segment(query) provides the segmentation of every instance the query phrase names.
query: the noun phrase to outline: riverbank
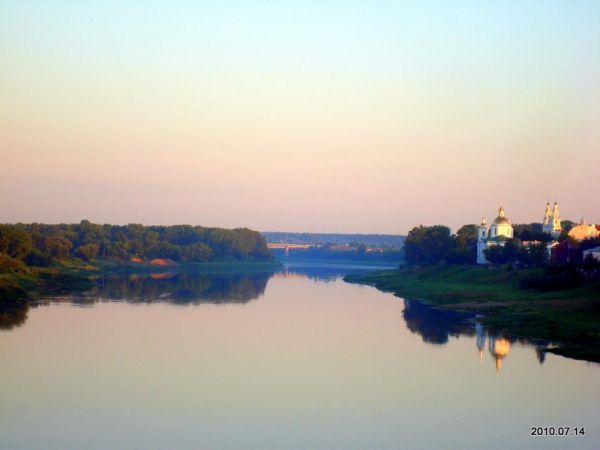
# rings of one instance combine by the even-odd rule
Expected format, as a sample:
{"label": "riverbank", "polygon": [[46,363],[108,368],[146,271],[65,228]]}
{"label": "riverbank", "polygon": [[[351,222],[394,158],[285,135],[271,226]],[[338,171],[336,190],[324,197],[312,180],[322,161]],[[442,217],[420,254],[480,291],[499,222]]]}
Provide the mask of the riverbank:
{"label": "riverbank", "polygon": [[45,294],[59,295],[89,289],[94,285],[94,278],[105,275],[150,274],[155,273],[209,273],[213,274],[222,273],[251,273],[276,271],[283,266],[277,261],[218,261],[206,263],[181,263],[175,266],[160,266],[144,263],[123,263],[108,261],[99,261],[84,265],[66,263],[47,268],[30,267],[18,272],[12,272],[0,273],[0,303],[7,304],[32,298]]}
{"label": "riverbank", "polygon": [[524,289],[520,287],[527,278],[540,274],[540,269],[509,269],[505,267],[489,268],[466,266],[432,266],[428,267],[407,267],[344,277],[347,282],[372,285],[383,291],[392,292],[398,296],[420,300],[444,308],[473,311],[482,315],[482,322],[487,326],[500,332],[517,337],[527,337],[547,340],[557,343],[558,347],[549,351],[566,356],[600,363],[600,283],[590,283],[577,288],[549,292],[532,289]]}

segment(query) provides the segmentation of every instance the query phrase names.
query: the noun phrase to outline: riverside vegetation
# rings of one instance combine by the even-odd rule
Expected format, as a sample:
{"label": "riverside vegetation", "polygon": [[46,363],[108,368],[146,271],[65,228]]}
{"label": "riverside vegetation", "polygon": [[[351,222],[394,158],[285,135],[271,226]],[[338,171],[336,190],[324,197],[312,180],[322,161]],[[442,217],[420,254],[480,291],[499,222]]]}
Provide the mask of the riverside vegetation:
{"label": "riverside vegetation", "polygon": [[[600,362],[600,263],[590,258],[578,263],[552,264],[541,244],[525,247],[519,238],[513,239],[504,248],[500,247],[487,254],[497,263],[489,266],[475,266],[476,226],[469,225],[460,229],[457,235],[452,235],[446,226],[416,227],[408,235],[405,247],[406,264],[397,269],[347,276],[346,281],[373,285],[381,290],[392,292],[399,296],[417,299],[444,308],[473,311],[480,314],[482,323],[495,330],[509,335],[547,340],[558,345],[548,351],[579,359]],[[597,239],[581,243],[585,247],[598,246]],[[530,232],[532,227],[515,227],[515,237],[523,230]]]}
{"label": "riverside vegetation", "polygon": [[263,270],[277,266],[263,238],[258,232],[245,228],[227,229],[185,225],[169,226],[147,226],[132,224],[123,226],[94,224],[85,220],[77,224],[48,225],[44,224],[0,224],[0,309],[24,300],[37,291],[58,293],[74,289],[84,289],[93,285],[91,278],[100,273],[127,271],[158,271],[163,270],[191,271],[214,270],[218,271],[237,270]]}

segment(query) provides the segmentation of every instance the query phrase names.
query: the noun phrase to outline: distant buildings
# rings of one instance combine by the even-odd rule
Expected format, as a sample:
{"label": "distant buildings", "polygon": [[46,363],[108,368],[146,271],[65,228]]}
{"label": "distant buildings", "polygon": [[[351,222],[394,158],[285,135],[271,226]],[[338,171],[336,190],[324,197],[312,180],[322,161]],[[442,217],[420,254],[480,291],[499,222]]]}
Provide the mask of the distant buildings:
{"label": "distant buildings", "polygon": [[[594,258],[600,260],[600,247],[587,249],[593,242],[581,243],[586,240],[600,238],[600,224],[586,224],[582,219],[580,223],[569,230],[567,239],[558,240],[563,231],[557,201],[552,207],[548,201],[545,210],[542,225],[542,231],[550,235],[553,239],[545,243],[550,259],[553,263],[581,262],[589,253]],[[513,238],[514,233],[512,224],[505,214],[504,208],[500,206],[498,215],[490,227],[484,217],[478,227],[477,246],[477,264],[488,264],[485,254],[485,250],[495,246],[505,246],[507,241]],[[535,244],[541,244],[541,241],[522,241],[525,247]]]}
{"label": "distant buildings", "polygon": [[588,253],[600,261],[600,253],[598,248],[594,248],[586,249],[582,242],[588,239],[592,239],[600,237],[600,225],[586,224],[582,219],[580,224],[573,227],[569,230],[568,235],[569,239],[554,243],[551,249],[551,261],[558,264],[571,263],[581,263]]}
{"label": "distant buildings", "polygon": [[[498,216],[489,228],[484,217],[478,228],[477,253],[477,264],[486,264],[485,250],[493,246],[504,246],[509,239],[513,238],[513,228],[511,222],[506,217],[503,207],[500,207]],[[547,248],[549,255],[554,260],[556,255],[568,254],[568,249],[562,249],[557,240],[562,231],[559,208],[556,201],[552,207],[549,202],[546,205],[542,226],[542,231],[552,236],[553,240],[547,244]],[[600,236],[600,226],[590,225],[586,225],[582,224],[575,227],[569,232],[569,236],[576,240],[581,240]],[[537,241],[523,242],[523,245],[537,243]],[[563,258],[560,255],[558,259]]]}
{"label": "distant buildings", "polygon": [[574,226],[569,232],[568,235],[571,238],[575,240],[580,241],[587,239],[595,238],[600,236],[600,225],[590,224],[589,225],[584,223],[583,218],[579,225]]}

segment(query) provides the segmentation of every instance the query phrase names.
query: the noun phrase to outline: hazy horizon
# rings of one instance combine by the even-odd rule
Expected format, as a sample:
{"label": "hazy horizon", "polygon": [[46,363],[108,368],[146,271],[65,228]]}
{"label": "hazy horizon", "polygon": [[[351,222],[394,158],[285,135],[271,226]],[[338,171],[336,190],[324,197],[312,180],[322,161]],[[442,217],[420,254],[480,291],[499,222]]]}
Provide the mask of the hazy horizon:
{"label": "hazy horizon", "polygon": [[562,219],[600,223],[600,82],[600,1],[510,1],[495,5],[472,1],[440,2],[255,2],[181,3],[0,1],[0,222],[71,223],[86,219],[97,223],[192,224],[273,231],[406,234],[414,225],[444,224],[453,228],[495,217],[501,204],[512,223],[541,222],[546,202],[558,200]]}

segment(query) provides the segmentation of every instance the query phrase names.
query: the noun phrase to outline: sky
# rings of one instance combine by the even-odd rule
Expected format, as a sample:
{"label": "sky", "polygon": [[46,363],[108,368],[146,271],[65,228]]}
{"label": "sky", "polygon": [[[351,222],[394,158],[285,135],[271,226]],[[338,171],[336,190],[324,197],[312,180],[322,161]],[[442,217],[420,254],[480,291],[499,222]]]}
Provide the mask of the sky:
{"label": "sky", "polygon": [[563,218],[600,223],[600,3],[596,1],[258,1],[183,2],[185,1],[0,1],[0,222],[78,222],[83,219],[98,223],[191,224],[281,231],[405,233],[416,225],[446,224],[453,228],[495,217],[501,204],[513,223],[541,222],[546,202],[558,200]]}

